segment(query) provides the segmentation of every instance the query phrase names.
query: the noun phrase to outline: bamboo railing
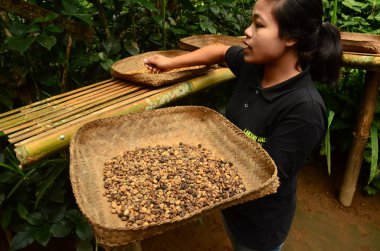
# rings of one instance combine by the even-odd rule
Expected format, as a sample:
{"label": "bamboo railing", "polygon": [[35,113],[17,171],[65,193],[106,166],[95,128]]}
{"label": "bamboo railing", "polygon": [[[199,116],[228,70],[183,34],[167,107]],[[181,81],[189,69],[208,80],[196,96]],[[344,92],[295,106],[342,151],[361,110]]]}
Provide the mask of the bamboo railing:
{"label": "bamboo railing", "polygon": [[16,156],[20,162],[21,167],[35,162],[68,147],[71,137],[76,130],[84,124],[95,119],[108,117],[157,108],[206,88],[234,78],[233,74],[228,69],[222,68],[212,71],[194,79],[173,85],[160,88],[155,88],[128,83],[124,81],[111,79],[97,83],[49,98],[23,107],[0,114],[0,131],[7,135],[8,141],[14,145]]}

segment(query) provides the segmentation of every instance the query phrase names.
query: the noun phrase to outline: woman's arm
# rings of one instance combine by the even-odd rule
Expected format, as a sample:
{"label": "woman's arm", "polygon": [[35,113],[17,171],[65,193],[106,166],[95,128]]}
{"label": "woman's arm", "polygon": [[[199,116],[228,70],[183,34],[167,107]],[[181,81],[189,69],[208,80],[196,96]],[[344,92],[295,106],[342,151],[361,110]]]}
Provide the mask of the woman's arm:
{"label": "woman's arm", "polygon": [[178,68],[195,66],[198,65],[210,65],[220,63],[224,61],[224,57],[227,50],[228,50],[229,46],[214,45],[210,45],[189,53],[179,56],[171,58],[160,55],[154,55],[151,57],[144,59],[144,63],[148,69],[154,72],[163,72]]}

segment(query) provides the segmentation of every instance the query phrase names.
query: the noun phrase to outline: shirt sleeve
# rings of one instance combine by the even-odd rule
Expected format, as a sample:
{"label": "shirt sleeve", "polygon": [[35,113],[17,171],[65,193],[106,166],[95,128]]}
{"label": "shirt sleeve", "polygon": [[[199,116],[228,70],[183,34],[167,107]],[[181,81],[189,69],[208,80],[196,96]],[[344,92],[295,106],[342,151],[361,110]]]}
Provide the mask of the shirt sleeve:
{"label": "shirt sleeve", "polygon": [[225,55],[225,60],[229,68],[235,76],[239,76],[240,75],[240,71],[244,62],[244,59],[243,48],[238,46],[231,46],[227,51]]}

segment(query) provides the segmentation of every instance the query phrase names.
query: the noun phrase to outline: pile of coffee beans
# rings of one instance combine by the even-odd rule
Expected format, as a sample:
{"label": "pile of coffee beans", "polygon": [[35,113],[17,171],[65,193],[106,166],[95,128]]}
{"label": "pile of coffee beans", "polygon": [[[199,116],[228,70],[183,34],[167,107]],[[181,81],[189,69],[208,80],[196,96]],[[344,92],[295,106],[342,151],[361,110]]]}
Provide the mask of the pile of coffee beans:
{"label": "pile of coffee beans", "polygon": [[153,223],[158,223],[175,219],[180,219],[187,215],[243,192],[246,190],[239,175],[232,167],[232,163],[214,156],[200,144],[196,146],[180,143],[178,145],[172,146],[157,145],[153,147],[145,147],[127,151],[121,156],[117,156],[105,164],[104,171],[104,181],[105,195],[111,206],[112,213],[116,214],[126,223],[127,227],[136,228],[148,226]]}

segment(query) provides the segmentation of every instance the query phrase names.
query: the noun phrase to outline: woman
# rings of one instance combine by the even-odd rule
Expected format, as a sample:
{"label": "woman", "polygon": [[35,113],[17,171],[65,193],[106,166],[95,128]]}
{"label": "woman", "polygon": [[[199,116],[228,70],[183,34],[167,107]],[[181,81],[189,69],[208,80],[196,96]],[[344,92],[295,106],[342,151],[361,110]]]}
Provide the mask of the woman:
{"label": "woman", "polygon": [[313,84],[316,81],[332,84],[338,80],[342,53],[339,31],[331,23],[322,22],[323,8],[321,0],[258,0],[252,11],[252,24],[245,30],[244,49],[236,46],[208,46],[185,55],[173,58],[168,58],[158,55],[152,56],[144,61],[148,69],[157,72],[167,71],[176,68],[219,63],[225,61],[230,69],[237,77],[237,86],[226,108],[226,117],[246,133],[252,139],[258,141],[274,160],[278,169],[280,186],[276,194],[229,208],[222,212],[225,220],[227,229],[235,250],[280,250],[288,233],[295,213],[296,201],[296,173],[312,150],[320,145],[326,130],[326,114],[323,101]]}

